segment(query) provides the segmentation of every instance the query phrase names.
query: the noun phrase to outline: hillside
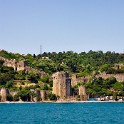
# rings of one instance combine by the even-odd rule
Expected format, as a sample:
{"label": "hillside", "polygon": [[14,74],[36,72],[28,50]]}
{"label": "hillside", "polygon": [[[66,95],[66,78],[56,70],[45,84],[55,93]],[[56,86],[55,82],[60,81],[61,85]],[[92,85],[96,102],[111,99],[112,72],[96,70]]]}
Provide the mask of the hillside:
{"label": "hillside", "polygon": [[[47,53],[45,52],[41,55],[33,55],[29,54],[25,55],[21,55],[17,53],[16,54],[2,50],[0,52],[0,89],[3,88],[7,88],[12,92],[18,92],[14,99],[18,100],[20,96],[21,96],[23,100],[27,100],[31,93],[30,90],[34,90],[34,95],[36,98],[35,90],[38,89],[45,91],[47,91],[48,95],[47,94],[47,99],[56,99],[52,91],[53,82],[52,78],[52,74],[58,71],[60,71],[69,72],[72,82],[73,90],[77,90],[78,86],[83,85],[87,87],[87,88],[86,92],[90,95],[88,96],[93,97],[107,95],[113,95],[117,96],[117,94],[120,96],[124,96],[124,74],[123,76],[124,70],[124,54],[121,54],[113,52],[108,52],[104,53],[101,51],[96,51],[98,52],[92,51],[79,53],[75,53],[72,51],[63,52],[55,53],[57,52]],[[10,98],[13,96],[9,96]]]}

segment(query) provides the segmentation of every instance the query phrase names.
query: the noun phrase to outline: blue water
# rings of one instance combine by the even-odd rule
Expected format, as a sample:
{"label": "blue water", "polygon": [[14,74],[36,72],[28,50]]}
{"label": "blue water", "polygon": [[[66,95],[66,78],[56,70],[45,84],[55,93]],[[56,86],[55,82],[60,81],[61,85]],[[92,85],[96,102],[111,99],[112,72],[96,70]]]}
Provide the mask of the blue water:
{"label": "blue water", "polygon": [[33,104],[26,103],[22,104],[0,104],[0,124],[124,124],[124,103],[65,103],[61,104],[49,103],[35,103]]}

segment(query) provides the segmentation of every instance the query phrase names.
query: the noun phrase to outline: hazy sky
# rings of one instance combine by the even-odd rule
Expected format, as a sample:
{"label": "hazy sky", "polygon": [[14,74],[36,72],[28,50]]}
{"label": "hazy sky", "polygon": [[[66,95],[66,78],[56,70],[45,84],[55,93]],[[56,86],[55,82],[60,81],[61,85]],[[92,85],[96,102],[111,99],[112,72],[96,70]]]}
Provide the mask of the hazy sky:
{"label": "hazy sky", "polygon": [[105,52],[107,51],[124,52],[124,0],[0,0],[0,49],[4,49],[10,52],[25,54],[29,53],[34,54],[32,53],[38,54],[40,50],[40,46],[41,44],[44,52],[49,52],[69,51],[71,50],[75,52],[94,50],[96,51],[101,50]]}

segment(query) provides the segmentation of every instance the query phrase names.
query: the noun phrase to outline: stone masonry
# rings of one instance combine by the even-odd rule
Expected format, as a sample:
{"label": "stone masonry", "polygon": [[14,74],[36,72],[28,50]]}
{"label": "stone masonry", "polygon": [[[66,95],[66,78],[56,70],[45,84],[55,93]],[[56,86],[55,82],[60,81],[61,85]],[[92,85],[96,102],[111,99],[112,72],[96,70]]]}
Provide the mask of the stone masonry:
{"label": "stone masonry", "polygon": [[3,87],[0,91],[1,98],[1,102],[5,102],[7,99],[7,94],[9,94],[9,93],[8,89],[4,88]]}
{"label": "stone masonry", "polygon": [[87,101],[88,97],[88,95],[86,93],[86,87],[84,86],[80,86],[78,87],[80,99],[82,101]]}
{"label": "stone masonry", "polygon": [[45,76],[47,74],[45,72],[41,71],[40,71],[37,69],[33,68],[29,66],[27,66],[27,62],[22,60],[20,61],[18,61],[14,59],[9,60],[5,58],[0,56],[0,59],[4,61],[3,65],[9,67],[11,67],[15,70],[19,71],[32,72],[39,73],[41,77]]}
{"label": "stone masonry", "polygon": [[55,95],[60,97],[60,99],[65,99],[69,97],[70,95],[71,97],[71,79],[69,78],[69,74],[64,72],[58,72],[54,74],[53,74],[52,78],[53,76],[53,94],[55,94]]}

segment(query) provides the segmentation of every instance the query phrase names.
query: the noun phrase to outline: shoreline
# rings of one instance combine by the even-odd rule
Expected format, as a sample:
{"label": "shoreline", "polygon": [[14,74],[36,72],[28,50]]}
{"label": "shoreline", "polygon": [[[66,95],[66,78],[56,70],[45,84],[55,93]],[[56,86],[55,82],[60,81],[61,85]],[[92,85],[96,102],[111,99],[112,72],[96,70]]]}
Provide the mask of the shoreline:
{"label": "shoreline", "polygon": [[19,102],[13,102],[8,101],[4,102],[0,102],[0,104],[28,104],[26,103],[30,104],[43,103],[59,103],[57,104],[66,103],[124,103],[124,101],[49,101],[35,102],[26,102],[20,101],[22,102],[17,101]]}

